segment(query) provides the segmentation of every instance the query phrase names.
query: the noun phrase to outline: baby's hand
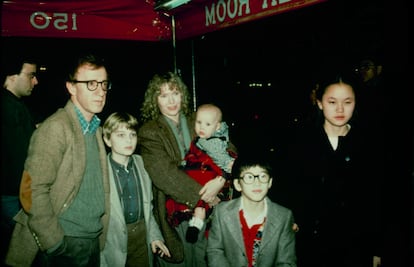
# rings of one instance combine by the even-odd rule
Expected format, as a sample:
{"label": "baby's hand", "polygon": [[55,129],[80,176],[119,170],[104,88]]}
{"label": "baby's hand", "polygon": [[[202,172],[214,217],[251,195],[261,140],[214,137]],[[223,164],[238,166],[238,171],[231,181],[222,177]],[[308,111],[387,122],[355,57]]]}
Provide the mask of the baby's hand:
{"label": "baby's hand", "polygon": [[194,210],[194,217],[196,217],[202,220],[204,220],[206,216],[206,212],[205,208],[201,207],[196,207]]}

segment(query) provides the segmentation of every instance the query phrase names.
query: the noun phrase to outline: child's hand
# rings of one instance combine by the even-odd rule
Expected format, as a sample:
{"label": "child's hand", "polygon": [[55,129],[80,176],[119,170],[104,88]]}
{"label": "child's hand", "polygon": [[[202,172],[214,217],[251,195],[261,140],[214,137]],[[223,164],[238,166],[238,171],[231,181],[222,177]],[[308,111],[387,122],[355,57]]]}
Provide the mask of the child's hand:
{"label": "child's hand", "polygon": [[154,240],[156,241],[151,242],[151,247],[152,251],[154,254],[158,254],[161,257],[165,256],[170,257],[171,257],[169,250],[166,245],[165,245],[163,241],[159,240]]}
{"label": "child's hand", "polygon": [[295,222],[292,227],[292,229],[295,233],[299,231],[299,227]]}

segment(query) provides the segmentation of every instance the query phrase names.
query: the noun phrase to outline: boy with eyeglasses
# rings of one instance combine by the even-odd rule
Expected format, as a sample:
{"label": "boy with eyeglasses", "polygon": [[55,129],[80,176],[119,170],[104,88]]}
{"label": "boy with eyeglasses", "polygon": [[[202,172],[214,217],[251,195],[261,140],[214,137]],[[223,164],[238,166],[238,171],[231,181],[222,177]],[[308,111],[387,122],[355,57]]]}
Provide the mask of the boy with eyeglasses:
{"label": "boy with eyeglasses", "polygon": [[292,227],[294,220],[292,211],[272,201],[267,197],[268,191],[272,185],[273,179],[272,167],[262,155],[257,153],[250,154],[239,154],[233,165],[232,176],[235,189],[241,193],[241,197],[218,204],[213,211],[213,217],[207,245],[207,258],[209,266],[250,266],[258,266],[262,267],[273,266],[296,266],[295,237],[295,232]]}

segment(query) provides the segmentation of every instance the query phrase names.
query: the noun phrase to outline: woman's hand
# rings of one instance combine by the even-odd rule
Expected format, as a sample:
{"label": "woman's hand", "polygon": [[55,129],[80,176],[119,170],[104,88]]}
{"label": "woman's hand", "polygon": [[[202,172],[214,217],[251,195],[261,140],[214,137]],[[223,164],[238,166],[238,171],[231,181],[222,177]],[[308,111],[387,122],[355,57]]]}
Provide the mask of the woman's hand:
{"label": "woman's hand", "polygon": [[210,208],[214,207],[215,205],[219,204],[220,201],[221,203],[221,199],[216,196],[212,202],[208,203]]}
{"label": "woman's hand", "polygon": [[201,190],[199,192],[201,199],[207,203],[211,206],[212,206],[216,205],[219,201],[217,195],[224,185],[225,183],[225,179],[221,176],[217,176],[216,178],[211,180],[205,184]]}

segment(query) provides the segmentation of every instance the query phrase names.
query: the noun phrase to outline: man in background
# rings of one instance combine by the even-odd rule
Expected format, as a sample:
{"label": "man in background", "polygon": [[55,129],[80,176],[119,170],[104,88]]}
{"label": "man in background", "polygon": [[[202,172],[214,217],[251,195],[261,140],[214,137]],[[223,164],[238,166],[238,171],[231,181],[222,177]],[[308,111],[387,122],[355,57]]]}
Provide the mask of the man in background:
{"label": "man in background", "polygon": [[0,204],[1,214],[1,262],[4,262],[5,254],[7,250],[11,234],[15,223],[13,218],[21,208],[19,200],[19,189],[24,165],[31,136],[36,127],[35,122],[28,108],[24,102],[23,97],[30,96],[34,88],[38,84],[37,73],[37,63],[32,59],[22,56],[12,56],[3,62],[1,66],[2,72],[1,76],[3,84],[3,88],[1,91],[1,192],[1,200]]}

